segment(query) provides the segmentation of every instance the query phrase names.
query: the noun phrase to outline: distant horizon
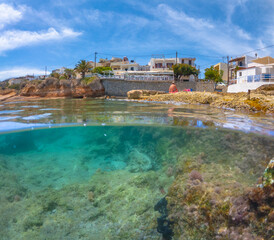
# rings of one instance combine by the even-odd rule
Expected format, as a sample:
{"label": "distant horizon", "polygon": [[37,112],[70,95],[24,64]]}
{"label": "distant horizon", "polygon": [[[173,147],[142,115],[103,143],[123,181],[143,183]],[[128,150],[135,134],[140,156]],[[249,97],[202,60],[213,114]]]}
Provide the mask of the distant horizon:
{"label": "distant horizon", "polygon": [[49,73],[54,69],[63,67],[74,68],[76,63],[82,59],[94,61],[94,52],[98,52],[97,57],[97,62],[102,58],[120,57],[127,56],[130,60],[134,60],[141,65],[146,65],[153,54],[162,54],[168,57],[175,57],[176,51],[178,52],[178,57],[196,57],[196,64],[202,70],[220,62],[226,62],[226,56],[233,57],[240,56],[247,52],[251,57],[258,53],[259,57],[274,56],[274,47],[268,47],[274,44],[274,1],[270,0],[214,0],[210,1],[198,0],[194,1],[186,0],[153,0],[149,1],[119,0],[114,1],[100,0],[73,0],[69,1],[59,0],[48,0],[41,2],[30,0],[0,0],[0,81],[13,77],[28,75],[44,75],[46,66]]}

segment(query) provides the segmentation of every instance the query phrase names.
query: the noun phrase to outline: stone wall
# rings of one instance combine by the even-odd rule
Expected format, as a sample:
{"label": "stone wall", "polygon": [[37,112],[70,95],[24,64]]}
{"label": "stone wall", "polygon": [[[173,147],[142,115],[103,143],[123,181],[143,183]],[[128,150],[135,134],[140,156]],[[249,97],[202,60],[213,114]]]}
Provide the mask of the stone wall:
{"label": "stone wall", "polygon": [[[126,97],[127,96],[127,92],[131,90],[150,90],[163,91],[168,92],[169,87],[171,83],[171,81],[142,81],[138,80],[134,81],[131,80],[129,81],[121,79],[101,79],[101,81],[105,89],[105,94],[109,96],[122,96]],[[191,82],[177,82],[176,85],[179,91],[181,91],[185,89],[191,89],[194,91],[202,91],[213,92],[214,90],[214,85],[213,83]]]}
{"label": "stone wall", "polygon": [[206,92],[214,92],[214,87],[215,89],[214,83],[210,82],[197,82],[196,85],[196,87],[195,91]]}

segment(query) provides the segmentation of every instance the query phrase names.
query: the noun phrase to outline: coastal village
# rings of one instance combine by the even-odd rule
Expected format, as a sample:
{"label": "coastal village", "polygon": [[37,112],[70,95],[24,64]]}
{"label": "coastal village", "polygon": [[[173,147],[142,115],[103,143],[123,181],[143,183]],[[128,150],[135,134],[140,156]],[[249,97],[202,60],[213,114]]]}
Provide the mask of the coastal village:
{"label": "coastal village", "polygon": [[[80,60],[73,69],[62,67],[58,69],[54,69],[51,73],[39,76],[29,75],[21,77],[8,79],[0,83],[2,100],[16,95],[27,96],[50,97],[99,97],[103,96],[110,97],[127,97],[130,99],[144,99],[150,101],[172,101],[194,103],[206,103],[216,107],[233,108],[244,110],[274,112],[273,100],[274,68],[274,58],[269,56],[259,57],[256,52],[254,56],[244,55],[240,57],[228,59],[227,63],[220,62],[205,69],[203,78],[201,78],[201,72],[196,63],[196,58],[184,58],[178,57],[176,52],[176,57],[167,58],[163,55],[153,55],[147,65],[141,65],[134,60],[127,57],[119,58],[115,57],[96,60],[96,53],[94,61]],[[178,92],[177,94],[168,94],[170,85],[175,82],[175,87]],[[263,94],[264,95],[250,97],[251,93]]]}
{"label": "coastal village", "polygon": [[[128,80],[155,81],[153,82],[162,81],[190,82],[207,81],[214,81],[220,86],[227,86],[227,89],[221,91],[234,93],[239,92],[246,92],[250,89],[253,90],[265,84],[270,84],[274,82],[274,58],[270,57],[271,56],[259,57],[256,52],[254,56],[245,55],[240,57],[230,59],[229,63],[219,62],[211,67],[220,74],[220,79],[211,79],[205,75],[204,79],[199,79],[200,72],[195,62],[197,58],[167,58],[163,55],[152,56],[152,57],[147,65],[140,65],[135,60],[131,60],[126,57],[121,58],[113,57],[110,59],[99,59],[99,61],[87,61],[83,60],[86,65],[84,70],[86,78],[96,75],[102,78],[112,78]],[[58,78],[61,80],[74,78],[79,79],[83,78],[81,71],[77,71],[77,67],[74,69],[70,69],[62,66],[61,68],[53,70],[52,73],[38,76],[30,75],[8,79],[3,82],[8,82],[9,86],[20,84],[23,82],[35,80],[41,80],[50,76]],[[184,64],[196,68],[199,72],[196,76],[192,74],[181,75],[179,79],[174,76],[173,66],[180,64]],[[208,71],[205,68],[205,73]]]}

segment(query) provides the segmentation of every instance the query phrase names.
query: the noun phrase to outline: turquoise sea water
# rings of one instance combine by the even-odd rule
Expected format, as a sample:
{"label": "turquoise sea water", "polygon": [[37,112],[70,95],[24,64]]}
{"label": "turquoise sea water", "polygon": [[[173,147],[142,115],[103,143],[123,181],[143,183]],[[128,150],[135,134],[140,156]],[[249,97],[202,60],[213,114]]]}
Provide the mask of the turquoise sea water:
{"label": "turquoise sea water", "polygon": [[198,169],[205,181],[218,185],[225,181],[227,189],[235,189],[235,183],[240,194],[245,188],[255,186],[269,161],[274,155],[273,122],[272,116],[243,115],[230,111],[212,109],[202,106],[139,103],[135,102],[68,99],[7,103],[0,108],[0,127],[2,132],[0,141],[0,239],[161,239],[161,235],[157,230],[157,220],[159,213],[153,209],[156,203],[169,193],[169,188],[178,177],[178,172],[183,171],[183,179],[189,175],[189,171]]}

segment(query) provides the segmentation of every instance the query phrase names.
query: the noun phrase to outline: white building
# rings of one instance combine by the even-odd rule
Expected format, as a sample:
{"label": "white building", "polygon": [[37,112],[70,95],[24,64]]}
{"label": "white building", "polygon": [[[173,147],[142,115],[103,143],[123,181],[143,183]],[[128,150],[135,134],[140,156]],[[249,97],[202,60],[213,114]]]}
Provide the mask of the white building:
{"label": "white building", "polygon": [[164,71],[168,70],[172,71],[172,66],[176,64],[186,64],[190,65],[194,67],[196,58],[168,58],[161,57],[157,58],[151,58],[150,62],[148,64],[150,67],[150,71]]}
{"label": "white building", "polygon": [[254,90],[262,85],[274,83],[274,58],[273,58],[269,56],[261,58],[253,59],[248,63],[245,66],[245,68],[238,69],[236,75],[236,80],[232,81],[230,86],[228,88],[228,92],[246,92],[249,90]]}
{"label": "white building", "polygon": [[64,74],[65,73],[65,69],[67,68],[63,67],[59,68],[61,69],[56,69],[51,72],[53,73]]}

